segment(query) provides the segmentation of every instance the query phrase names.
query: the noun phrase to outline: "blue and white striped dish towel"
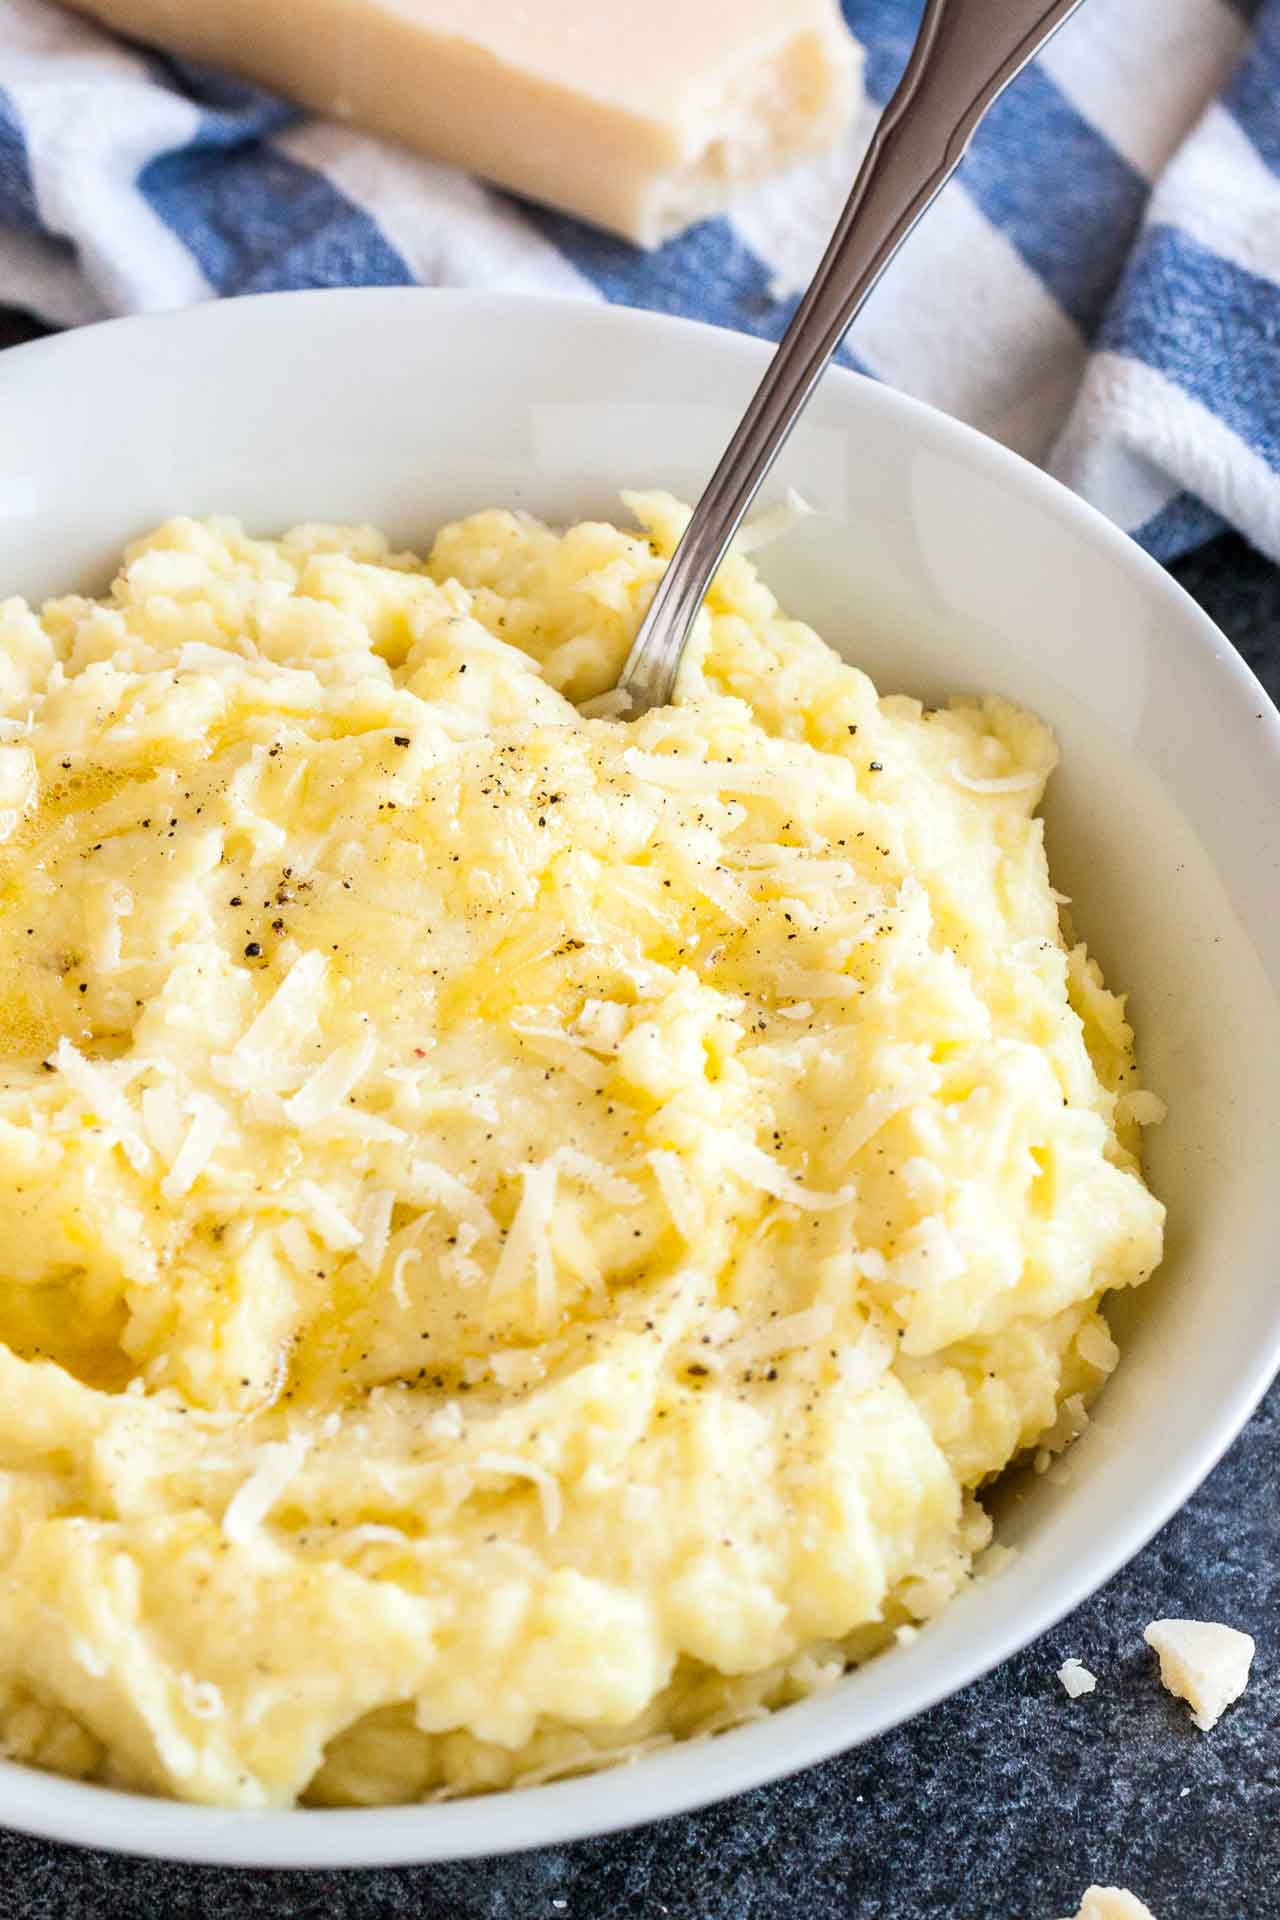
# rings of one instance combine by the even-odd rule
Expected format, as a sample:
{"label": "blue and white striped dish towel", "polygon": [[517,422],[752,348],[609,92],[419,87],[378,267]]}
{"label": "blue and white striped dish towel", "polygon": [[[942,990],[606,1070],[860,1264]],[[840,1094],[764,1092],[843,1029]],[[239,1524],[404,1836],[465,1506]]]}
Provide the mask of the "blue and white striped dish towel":
{"label": "blue and white striped dish towel", "polygon": [[[1231,524],[1280,561],[1280,0],[1089,0],[991,113],[963,167],[850,334],[844,360],[981,428],[1057,473],[1164,558]],[[264,92],[114,40],[50,0],[0,0],[0,299],[60,325],[260,290],[356,284],[444,284],[548,292],[657,308],[776,338],[832,226],[876,110],[893,90],[917,22],[920,0],[844,0],[849,25],[868,50],[865,110],[841,152],[760,188],[727,218],[704,223],[651,255],[335,123],[300,116]]]}

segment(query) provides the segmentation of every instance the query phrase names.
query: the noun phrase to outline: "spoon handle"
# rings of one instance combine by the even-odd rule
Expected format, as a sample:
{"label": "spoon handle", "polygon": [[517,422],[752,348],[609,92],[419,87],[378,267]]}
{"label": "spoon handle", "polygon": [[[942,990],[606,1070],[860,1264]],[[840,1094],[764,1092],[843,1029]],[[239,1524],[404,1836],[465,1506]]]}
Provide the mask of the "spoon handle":
{"label": "spoon handle", "polygon": [[618,682],[631,697],[633,715],[670,701],[690,629],[727,547],[848,327],[903,241],[956,168],[976,127],[998,95],[1078,5],[1080,0],[926,0],[918,36],[899,85],[885,109],[829,245],[659,584]]}

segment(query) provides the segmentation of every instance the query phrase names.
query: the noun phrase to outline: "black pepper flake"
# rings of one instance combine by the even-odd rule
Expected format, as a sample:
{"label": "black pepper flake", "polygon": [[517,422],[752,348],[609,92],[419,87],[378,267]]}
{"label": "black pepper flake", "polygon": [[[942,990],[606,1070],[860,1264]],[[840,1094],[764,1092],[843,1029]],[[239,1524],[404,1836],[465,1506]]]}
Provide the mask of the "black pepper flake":
{"label": "black pepper flake", "polygon": [[244,953],[245,957],[254,958],[260,957],[262,952],[262,948],[260,943],[256,941],[249,941],[244,948]]}
{"label": "black pepper flake", "polygon": [[229,903],[232,907],[240,907],[243,903],[241,895],[231,896]]}
{"label": "black pepper flake", "polygon": [[411,743],[410,736],[396,735],[394,738],[394,745],[399,748],[408,748]]}

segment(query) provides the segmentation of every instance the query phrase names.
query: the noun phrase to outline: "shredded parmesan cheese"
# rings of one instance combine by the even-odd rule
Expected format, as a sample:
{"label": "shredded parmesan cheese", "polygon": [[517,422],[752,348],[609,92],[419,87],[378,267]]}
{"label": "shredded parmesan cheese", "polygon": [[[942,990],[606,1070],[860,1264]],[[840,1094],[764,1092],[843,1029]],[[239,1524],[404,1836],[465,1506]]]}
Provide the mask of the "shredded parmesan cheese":
{"label": "shredded parmesan cheese", "polygon": [[895,1284],[912,1289],[926,1286],[935,1288],[944,1287],[964,1273],[967,1262],[945,1220],[934,1214],[921,1221],[904,1236],[898,1251],[890,1263],[890,1275]]}
{"label": "shredded parmesan cheese", "polygon": [[1082,1360],[1104,1373],[1109,1374],[1115,1369],[1119,1358],[1119,1350],[1106,1328],[1096,1322],[1086,1322],[1080,1329],[1076,1337],[1076,1347]]}
{"label": "shredded parmesan cheese", "polygon": [[844,1123],[834,1137],[830,1149],[832,1159],[838,1164],[848,1164],[898,1114],[928,1095],[925,1083],[912,1083],[899,1088],[874,1090]]}
{"label": "shredded parmesan cheese", "polygon": [[806,1187],[791,1176],[766,1153],[746,1141],[734,1141],[730,1170],[747,1183],[759,1188],[775,1198],[810,1212],[835,1210],[850,1203],[855,1197],[855,1187],[847,1185],[834,1192],[820,1193]]}
{"label": "shredded parmesan cheese", "polygon": [[255,1469],[234,1494],[223,1515],[222,1530],[238,1546],[247,1547],[256,1543],[261,1535],[262,1524],[285,1490],[302,1468],[310,1447],[309,1439],[296,1433],[284,1442],[263,1444]]}
{"label": "shredded parmesan cheese", "polygon": [[779,997],[811,1002],[824,1001],[852,1001],[858,997],[859,990],[858,983],[851,977],[831,969],[818,969],[781,965],[773,971],[772,984],[774,991]]}
{"label": "shredded parmesan cheese", "polygon": [[179,1677],[178,1686],[183,1705],[192,1716],[200,1720],[211,1721],[221,1718],[225,1711],[223,1697],[218,1687],[211,1681],[197,1681],[190,1673],[183,1672]]}
{"label": "shredded parmesan cheese", "polygon": [[601,1068],[593,1053],[576,1041],[565,1031],[542,1026],[526,1021],[512,1020],[511,1025],[512,1031],[518,1034],[583,1085],[594,1086],[600,1082]]}
{"label": "shredded parmesan cheese", "polygon": [[602,1198],[618,1206],[637,1206],[643,1199],[642,1190],[633,1182],[611,1172],[599,1161],[570,1146],[558,1148],[552,1157],[558,1170],[577,1179],[600,1194]]}
{"label": "shredded parmesan cheese", "polygon": [[53,1064],[91,1113],[96,1114],[116,1136],[127,1160],[136,1172],[145,1173],[151,1165],[151,1153],[137,1129],[134,1114],[125,1097],[113,1083],[106,1069],[90,1062],[65,1037],[60,1040],[53,1056]]}
{"label": "shredded parmesan cheese", "polygon": [[301,1273],[309,1273],[315,1265],[315,1252],[311,1236],[301,1221],[295,1217],[284,1221],[277,1229],[277,1240],[294,1268]]}
{"label": "shredded parmesan cheese", "polygon": [[311,950],[301,955],[237,1043],[232,1056],[240,1067],[252,1070],[254,1064],[277,1059],[288,1042],[314,1024],[318,1011],[321,990],[327,970],[326,955]]}
{"label": "shredded parmesan cheese", "polygon": [[398,1252],[393,1265],[391,1288],[392,1294],[398,1306],[404,1311],[408,1311],[411,1304],[404,1278],[405,1271],[410,1264],[422,1261],[422,1251],[415,1247],[408,1247]]}
{"label": "shredded parmesan cheese", "polygon": [[228,1130],[228,1118],[223,1109],[208,1097],[197,1095],[191,1099],[192,1119],[181,1147],[168,1173],[161,1182],[161,1194],[170,1205],[186,1194],[204,1171]]}
{"label": "shredded parmesan cheese", "polygon": [[628,749],[622,755],[623,766],[641,781],[675,792],[718,794],[746,794],[768,799],[785,809],[796,792],[794,778],[784,763],[776,767],[753,767],[735,762],[693,759]]}
{"label": "shredded parmesan cheese", "polygon": [[362,1236],[360,1231],[344,1214],[328,1192],[313,1180],[303,1180],[299,1187],[299,1197],[309,1216],[315,1230],[326,1245],[335,1250],[351,1250],[360,1245]]}
{"label": "shredded parmesan cheese", "polygon": [[[375,1273],[381,1268],[387,1249],[395,1200],[394,1192],[388,1189],[378,1189],[368,1194],[362,1202],[357,1219],[357,1229],[360,1239],[357,1258],[368,1271]],[[397,1278],[400,1270],[397,1261]]]}
{"label": "shredded parmesan cheese", "polygon": [[780,502],[751,516],[735,536],[734,546],[739,555],[748,555],[777,540],[813,514],[815,510],[794,487],[789,486]]}
{"label": "shredded parmesan cheese", "polygon": [[370,1545],[388,1545],[400,1550],[408,1549],[412,1544],[410,1537],[402,1528],[376,1523],[363,1523],[340,1532],[335,1543],[343,1551],[357,1550]]}
{"label": "shredded parmesan cheese", "polygon": [[950,777],[958,786],[976,794],[997,795],[1031,790],[1041,785],[1043,776],[1035,770],[1027,770],[1003,776],[987,777],[970,775],[954,762],[948,769]]}
{"label": "shredded parmesan cheese", "polygon": [[580,703],[579,710],[584,717],[609,720],[624,719],[630,712],[633,704],[631,695],[621,688],[613,688]]}
{"label": "shredded parmesan cheese", "polygon": [[481,1453],[472,1461],[475,1472],[527,1480],[535,1487],[546,1531],[550,1536],[556,1533],[561,1522],[563,1504],[559,1482],[546,1468],[516,1456],[497,1453]]}
{"label": "shredded parmesan cheese", "polygon": [[529,1268],[533,1268],[538,1315],[544,1319],[550,1310],[554,1276],[549,1234],[549,1227],[555,1203],[557,1174],[555,1160],[549,1160],[537,1165],[526,1165],[521,1169],[522,1195],[504,1242],[492,1278],[492,1290],[497,1295],[505,1294],[521,1282]]}
{"label": "shredded parmesan cheese", "polygon": [[163,1164],[171,1166],[181,1147],[185,1132],[180,1100],[173,1087],[168,1083],[145,1088],[139,1098],[144,1132],[151,1147]]}
{"label": "shredded parmesan cheese", "polygon": [[481,1235],[497,1233],[497,1224],[491,1213],[469,1186],[442,1167],[423,1159],[415,1159],[411,1166],[409,1178],[401,1190],[404,1198],[428,1206],[439,1206],[470,1225]]}
{"label": "shredded parmesan cheese", "polygon": [[367,1037],[337,1048],[285,1105],[285,1113],[291,1125],[306,1129],[334,1113],[367,1073],[376,1055],[376,1041]]}
{"label": "shredded parmesan cheese", "polygon": [[785,1316],[738,1336],[724,1352],[736,1362],[751,1362],[775,1357],[794,1350],[812,1347],[830,1336],[834,1325],[834,1312],[828,1304],[820,1303],[810,1308]]}
{"label": "shredded parmesan cheese", "polygon": [[653,1149],[646,1157],[653,1172],[671,1221],[687,1244],[694,1244],[701,1229],[702,1218],[678,1155],[665,1149]]}

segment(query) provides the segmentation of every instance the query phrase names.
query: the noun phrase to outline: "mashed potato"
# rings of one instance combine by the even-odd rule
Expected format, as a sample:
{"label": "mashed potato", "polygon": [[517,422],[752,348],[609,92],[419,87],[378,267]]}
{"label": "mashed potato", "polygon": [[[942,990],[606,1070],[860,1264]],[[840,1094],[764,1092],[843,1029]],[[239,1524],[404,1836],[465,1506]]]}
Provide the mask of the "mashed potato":
{"label": "mashed potato", "polygon": [[107,600],[4,605],[0,762],[0,1724],[7,1751],[40,1764],[200,1801],[243,1806],[394,1800],[540,1778],[741,1718],[810,1691],[952,1596],[991,1531],[975,1493],[1017,1453],[1065,1431],[1116,1360],[1098,1298],[1147,1278],[1161,1251],[1162,1210],[1140,1179],[1135,1129],[1159,1104],[1137,1090],[1129,1027],[1083,950],[1064,945],[1035,811],[1056,755],[1043,725],[995,699],[934,713],[875,688],[779,608],[742,556],[723,567],[677,706],[625,724],[606,695],[681,520],[670,499],[630,501],[647,535],[590,523],[558,537],[529,519],[488,511],[443,531],[426,566],[369,531],[312,526],[264,543],[227,521],[174,521],[131,550]]}

